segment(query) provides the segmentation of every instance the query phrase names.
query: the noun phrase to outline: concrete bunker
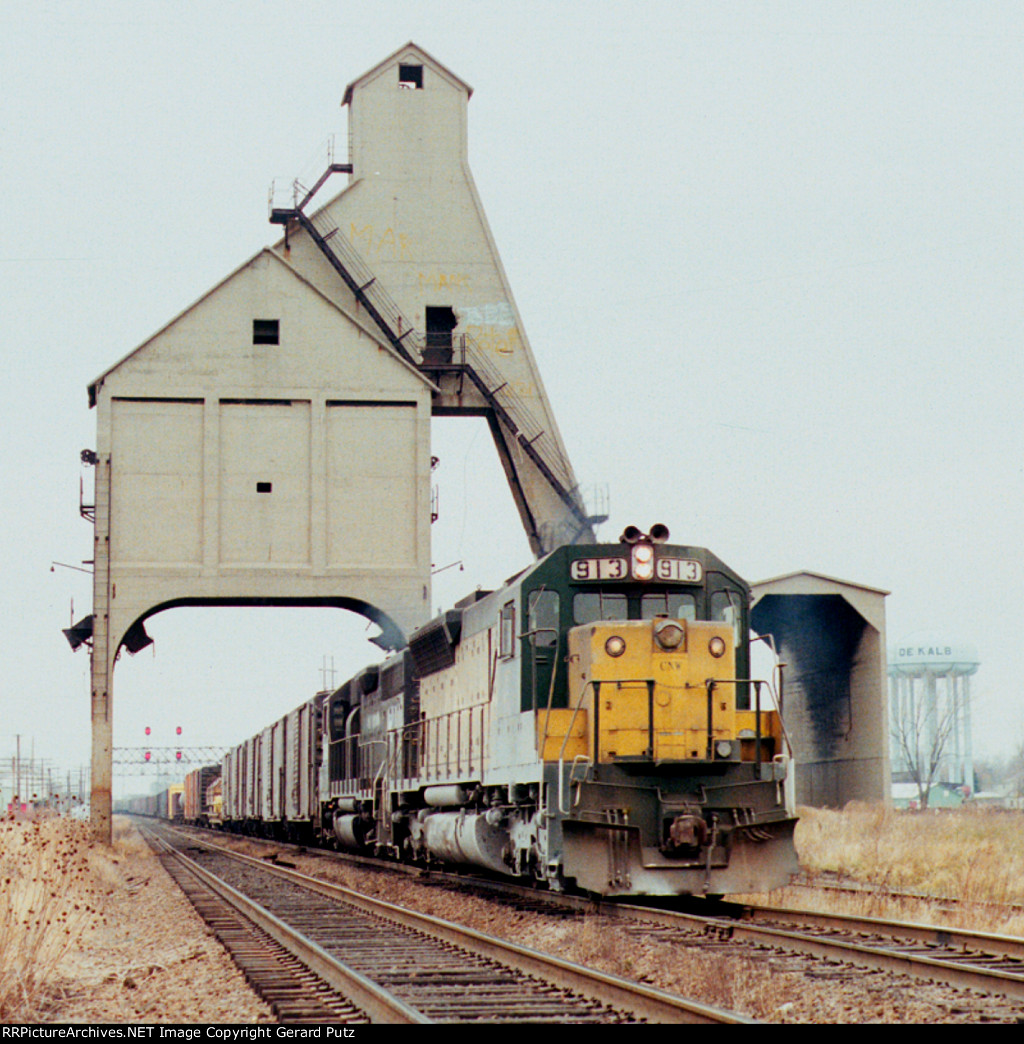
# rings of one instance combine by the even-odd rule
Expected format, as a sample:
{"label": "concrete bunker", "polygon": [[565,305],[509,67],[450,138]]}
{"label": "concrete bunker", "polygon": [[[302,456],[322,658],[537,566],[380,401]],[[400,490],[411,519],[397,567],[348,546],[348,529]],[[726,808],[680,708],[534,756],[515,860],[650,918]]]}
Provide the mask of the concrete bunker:
{"label": "concrete bunker", "polygon": [[884,591],[802,571],[755,584],[752,626],[759,635],[772,635],[784,670],[783,714],[796,762],[796,802],[814,806],[840,807],[851,800],[885,801],[891,791],[886,690]]}

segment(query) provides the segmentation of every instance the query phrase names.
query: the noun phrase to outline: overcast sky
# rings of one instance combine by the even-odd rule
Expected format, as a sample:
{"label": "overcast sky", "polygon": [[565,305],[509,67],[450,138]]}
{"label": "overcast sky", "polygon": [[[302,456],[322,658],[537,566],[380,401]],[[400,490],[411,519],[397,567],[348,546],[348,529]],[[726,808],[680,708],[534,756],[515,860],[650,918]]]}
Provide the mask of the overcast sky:
{"label": "overcast sky", "polygon": [[[1024,513],[1024,236],[1024,10],[1019,2],[663,2],[366,2],[0,1],[0,341],[6,381],[2,478],[4,668],[0,675],[0,765],[8,764],[16,740],[63,771],[90,758],[87,651],[72,654],[59,630],[91,610],[90,576],[69,568],[91,558],[91,526],[78,517],[80,450],[96,444],[86,385],[276,236],[266,217],[269,182],[308,169],[332,133],[345,151],[344,86],[411,39],[471,85],[469,160],[557,419],[581,483],[609,489],[612,513],[600,536],[614,541],[625,524],[667,523],[677,541],[708,546],[753,582],[803,568],[886,590],[889,645],[921,632],[975,647],[982,666],[973,680],[976,753],[1002,754],[1024,740],[1020,621],[1024,579],[1019,530]],[[271,611],[173,610],[146,624],[156,644],[115,671],[115,745],[175,745],[234,744],[313,694],[331,657],[338,682],[377,656],[362,619],[334,611]],[[531,559],[484,423],[448,421],[435,432],[442,516],[435,529],[436,606],[502,580]]]}

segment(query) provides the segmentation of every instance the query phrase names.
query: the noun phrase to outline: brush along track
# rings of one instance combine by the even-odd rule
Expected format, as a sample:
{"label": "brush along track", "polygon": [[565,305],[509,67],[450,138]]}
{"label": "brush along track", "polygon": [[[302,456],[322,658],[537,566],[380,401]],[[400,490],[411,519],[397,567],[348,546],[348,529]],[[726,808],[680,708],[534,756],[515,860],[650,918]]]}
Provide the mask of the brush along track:
{"label": "brush along track", "polygon": [[1005,902],[952,896],[924,891],[916,891],[892,888],[883,883],[864,882],[827,871],[818,871],[812,874],[800,874],[791,881],[788,887],[823,892],[829,892],[862,898],[922,902],[949,908],[966,907],[989,910],[1004,916],[1024,913],[1024,904],[1017,902]]}
{"label": "brush along track", "polygon": [[305,937],[314,949],[336,960],[362,980],[395,997],[412,1016],[404,1021],[439,1022],[623,1023],[632,1022],[748,1022],[743,1017],[689,1001],[653,988],[593,971],[335,886],[202,842],[185,840],[163,829],[160,834],[176,845],[187,845],[195,863]]}

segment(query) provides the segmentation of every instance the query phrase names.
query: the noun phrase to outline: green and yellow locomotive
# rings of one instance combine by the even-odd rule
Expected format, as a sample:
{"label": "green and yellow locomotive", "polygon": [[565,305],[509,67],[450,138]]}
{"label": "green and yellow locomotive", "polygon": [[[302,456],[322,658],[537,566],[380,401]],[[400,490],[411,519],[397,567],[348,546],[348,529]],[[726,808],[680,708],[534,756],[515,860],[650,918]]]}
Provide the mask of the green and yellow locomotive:
{"label": "green and yellow locomotive", "polygon": [[320,788],[323,826],[341,846],[430,863],[462,864],[607,896],[741,893],[767,890],[785,883],[796,870],[789,774],[790,763],[779,715],[770,707],[766,683],[750,679],[749,587],[708,550],[669,544],[666,527],[656,525],[648,535],[629,527],[618,544],[560,547],[493,592],[477,592],[412,635],[407,650],[355,677],[326,698]]}

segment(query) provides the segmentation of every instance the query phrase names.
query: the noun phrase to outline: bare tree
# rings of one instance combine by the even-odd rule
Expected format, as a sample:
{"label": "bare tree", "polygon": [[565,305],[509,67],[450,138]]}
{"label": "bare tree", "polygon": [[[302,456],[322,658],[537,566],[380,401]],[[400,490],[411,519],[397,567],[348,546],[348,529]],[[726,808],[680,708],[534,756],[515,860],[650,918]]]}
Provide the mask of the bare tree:
{"label": "bare tree", "polygon": [[1005,783],[1009,785],[1007,789],[1007,796],[1015,808],[1024,808],[1024,739],[1019,739],[1015,749],[1008,759],[1005,771]]}
{"label": "bare tree", "polygon": [[892,736],[906,771],[917,787],[919,808],[927,808],[932,784],[936,781],[944,759],[948,756],[950,742],[963,722],[967,720],[966,711],[968,700],[966,690],[953,686],[940,698],[933,684],[921,692],[911,688],[904,698],[892,707]]}

